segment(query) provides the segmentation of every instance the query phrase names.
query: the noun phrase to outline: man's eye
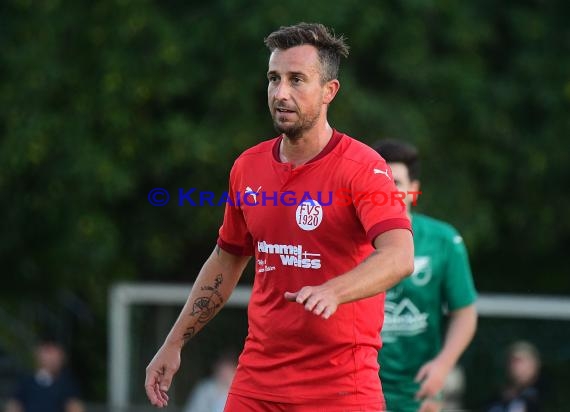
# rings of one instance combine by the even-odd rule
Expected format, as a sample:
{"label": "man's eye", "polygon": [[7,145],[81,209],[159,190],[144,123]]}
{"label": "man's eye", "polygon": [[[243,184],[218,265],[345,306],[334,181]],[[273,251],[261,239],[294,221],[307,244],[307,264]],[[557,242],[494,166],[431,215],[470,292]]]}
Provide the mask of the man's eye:
{"label": "man's eye", "polygon": [[270,82],[274,82],[278,80],[277,76],[269,76],[268,79]]}
{"label": "man's eye", "polygon": [[295,76],[292,80],[293,83],[297,84],[301,82],[302,80],[300,78],[296,77]]}

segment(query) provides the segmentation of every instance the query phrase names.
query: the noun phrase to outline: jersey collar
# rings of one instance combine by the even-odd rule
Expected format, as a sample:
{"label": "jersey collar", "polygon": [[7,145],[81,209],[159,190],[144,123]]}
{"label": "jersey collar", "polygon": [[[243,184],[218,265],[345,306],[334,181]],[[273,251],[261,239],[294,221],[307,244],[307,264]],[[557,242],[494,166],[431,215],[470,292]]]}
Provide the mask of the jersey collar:
{"label": "jersey collar", "polygon": [[[324,148],[314,157],[304,164],[308,164],[319,160],[324,157],[329,153],[335,148],[342,138],[343,134],[339,132],[335,129],[333,129],[333,133],[330,140]],[[279,163],[283,163],[280,159],[279,155],[279,151],[280,145],[283,139],[283,135],[280,135],[276,140],[273,146],[272,151],[274,159]]]}

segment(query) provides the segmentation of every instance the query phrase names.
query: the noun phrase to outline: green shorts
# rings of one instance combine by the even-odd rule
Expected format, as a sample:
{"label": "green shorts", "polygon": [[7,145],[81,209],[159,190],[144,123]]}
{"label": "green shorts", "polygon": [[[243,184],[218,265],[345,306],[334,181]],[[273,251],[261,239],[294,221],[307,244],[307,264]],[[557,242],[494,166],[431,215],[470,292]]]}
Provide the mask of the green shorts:
{"label": "green shorts", "polygon": [[[392,412],[416,412],[420,409],[421,401],[415,400],[415,392],[409,393],[403,392],[405,391],[400,392],[384,388],[384,393],[387,409],[387,411]],[[433,397],[434,400],[441,401],[443,400],[443,396],[440,392],[439,394]]]}

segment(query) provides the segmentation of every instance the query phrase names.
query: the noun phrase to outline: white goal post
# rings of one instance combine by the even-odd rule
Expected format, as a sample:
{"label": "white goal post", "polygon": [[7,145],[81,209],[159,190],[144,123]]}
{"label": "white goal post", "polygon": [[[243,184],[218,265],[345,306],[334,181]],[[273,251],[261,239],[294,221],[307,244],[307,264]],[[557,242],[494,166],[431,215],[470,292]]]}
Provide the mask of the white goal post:
{"label": "white goal post", "polygon": [[[129,332],[131,323],[131,309],[133,305],[144,304],[174,305],[181,306],[186,302],[192,284],[119,283],[112,288],[109,295],[110,305],[108,324],[109,353],[108,364],[108,404],[116,410],[126,410],[130,405],[129,393],[131,336]],[[570,297],[539,296],[535,295],[480,294],[477,303],[477,309],[480,316],[531,319],[562,320],[570,320]],[[225,306],[246,308],[251,294],[251,286],[237,286]]]}

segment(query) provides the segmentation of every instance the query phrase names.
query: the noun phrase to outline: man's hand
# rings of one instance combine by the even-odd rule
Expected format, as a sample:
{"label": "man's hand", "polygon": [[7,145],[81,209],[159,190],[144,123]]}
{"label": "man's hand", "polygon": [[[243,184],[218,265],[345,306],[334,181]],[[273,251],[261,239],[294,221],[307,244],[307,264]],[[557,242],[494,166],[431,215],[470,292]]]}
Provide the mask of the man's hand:
{"label": "man's hand", "polygon": [[446,378],[450,370],[450,366],[437,358],[436,358],[423,365],[423,366],[415,377],[415,382],[422,382],[419,390],[416,394],[416,399],[421,399],[434,397],[436,395],[441,391],[445,383]]}
{"label": "man's hand", "polygon": [[146,373],[145,388],[147,396],[153,406],[161,408],[167,406],[169,398],[167,392],[169,390],[172,380],[180,365],[180,348],[175,346],[169,346],[165,343],[159,350],[146,369]]}
{"label": "man's hand", "polygon": [[421,403],[420,408],[418,412],[440,412],[442,408],[442,402],[431,399],[426,399]]}
{"label": "man's hand", "polygon": [[285,292],[284,296],[286,300],[304,305],[306,310],[311,312],[316,315],[327,319],[335,313],[339,305],[339,301],[332,289],[323,284],[318,286],[306,286],[295,292]]}

